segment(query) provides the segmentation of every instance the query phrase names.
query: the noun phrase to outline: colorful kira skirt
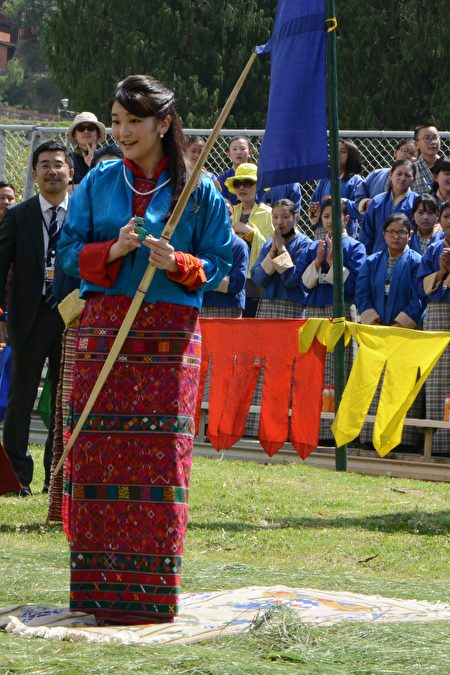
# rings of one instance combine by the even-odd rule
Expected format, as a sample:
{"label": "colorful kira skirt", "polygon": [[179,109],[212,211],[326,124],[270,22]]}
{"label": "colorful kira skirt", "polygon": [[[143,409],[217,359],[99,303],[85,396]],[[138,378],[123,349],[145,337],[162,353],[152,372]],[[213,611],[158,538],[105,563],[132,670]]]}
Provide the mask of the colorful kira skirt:
{"label": "colorful kira skirt", "polygon": [[[143,303],[120,353],[74,446],[65,467],[63,519],[71,548],[70,606],[72,610],[94,614],[100,623],[139,624],[173,621],[178,609],[183,549],[188,517],[187,502],[194,432],[194,421],[201,356],[201,342],[197,308],[165,303]],[[88,300],[79,324],[73,386],[73,428],[77,422],[131,302],[130,298],[123,296],[105,296],[98,294]]]}

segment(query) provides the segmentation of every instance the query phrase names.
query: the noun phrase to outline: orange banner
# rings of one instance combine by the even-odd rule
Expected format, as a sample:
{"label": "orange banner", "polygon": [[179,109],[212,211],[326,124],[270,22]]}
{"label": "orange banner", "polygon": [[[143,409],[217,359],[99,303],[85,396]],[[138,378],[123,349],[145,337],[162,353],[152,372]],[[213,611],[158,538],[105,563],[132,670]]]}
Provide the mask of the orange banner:
{"label": "orange banner", "polygon": [[[264,376],[258,439],[267,454],[272,456],[289,440],[301,458],[306,458],[318,445],[326,348],[315,339],[308,353],[300,354],[298,350],[298,332],[305,320],[287,319],[201,319],[202,341],[202,356],[201,377],[197,410],[197,430],[200,413],[202,396],[209,363],[211,360],[211,380],[209,400],[207,436],[216,450],[229,449],[242,437],[259,374],[264,362]],[[289,407],[293,410],[289,425]]]}

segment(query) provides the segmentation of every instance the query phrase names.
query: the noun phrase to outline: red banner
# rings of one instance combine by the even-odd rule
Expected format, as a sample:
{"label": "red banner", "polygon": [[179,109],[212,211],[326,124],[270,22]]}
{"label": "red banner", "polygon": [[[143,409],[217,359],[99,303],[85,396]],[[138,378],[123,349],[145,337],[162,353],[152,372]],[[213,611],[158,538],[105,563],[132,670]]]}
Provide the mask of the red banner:
{"label": "red banner", "polygon": [[[253,394],[264,362],[264,374],[258,439],[266,453],[271,457],[289,440],[301,458],[306,458],[318,445],[326,348],[315,340],[308,353],[300,354],[298,350],[298,330],[306,320],[289,319],[201,319],[202,341],[202,356],[201,377],[197,411],[197,430],[200,416],[201,403],[208,366],[211,359],[211,379],[208,414],[208,425],[207,436],[216,450],[229,449],[242,437]],[[289,407],[293,410],[289,425]]]}

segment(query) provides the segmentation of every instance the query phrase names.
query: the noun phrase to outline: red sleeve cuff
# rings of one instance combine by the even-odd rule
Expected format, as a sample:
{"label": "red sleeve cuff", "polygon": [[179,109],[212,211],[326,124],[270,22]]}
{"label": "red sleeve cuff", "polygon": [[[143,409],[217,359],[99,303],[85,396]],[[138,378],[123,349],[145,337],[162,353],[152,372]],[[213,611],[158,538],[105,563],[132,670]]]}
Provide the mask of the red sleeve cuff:
{"label": "red sleeve cuff", "polygon": [[123,260],[123,256],[111,262],[107,262],[108,255],[111,247],[117,240],[111,240],[103,242],[85,244],[80,252],[79,259],[79,265],[80,275],[82,279],[102,287],[111,288],[115,285]]}
{"label": "red sleeve cuff", "polygon": [[178,268],[178,272],[167,272],[167,276],[173,281],[175,281],[187,287],[188,291],[195,291],[206,282],[206,277],[201,260],[190,254],[177,251],[175,253],[175,261]]}

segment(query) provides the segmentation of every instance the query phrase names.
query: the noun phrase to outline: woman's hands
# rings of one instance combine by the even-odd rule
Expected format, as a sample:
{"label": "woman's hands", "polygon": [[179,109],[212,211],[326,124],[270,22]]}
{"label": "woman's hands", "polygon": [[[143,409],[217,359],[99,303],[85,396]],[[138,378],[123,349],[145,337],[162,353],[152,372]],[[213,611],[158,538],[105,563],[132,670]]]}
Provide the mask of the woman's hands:
{"label": "woman's hands", "polygon": [[96,149],[96,140],[89,142],[88,141],[87,145],[83,148],[83,158],[88,167],[90,168],[94,153]]}
{"label": "woman's hands", "polygon": [[164,239],[157,239],[151,235],[148,235],[142,243],[146,246],[151,249],[149,261],[155,268],[165,270],[169,272],[177,272],[178,269],[175,258],[175,249],[169,242]]}
{"label": "woman's hands", "polygon": [[126,255],[130,252],[140,247],[139,236],[134,230],[134,218],[131,218],[127,224],[120,229],[117,241],[111,246],[107,261],[108,263]]}
{"label": "woman's hands", "polygon": [[272,237],[272,244],[270,249],[269,254],[272,259],[283,253],[287,251],[285,246],[284,239],[279,229],[276,226],[274,233]]}
{"label": "woman's hands", "polygon": [[141,243],[139,239],[139,235],[134,231],[135,225],[134,218],[131,218],[129,222],[120,229],[118,239],[111,247],[109,253],[107,262],[111,262],[117,258],[122,257],[135,250],[140,248],[141,244],[151,249],[149,257],[149,261],[155,268],[177,273],[178,269],[175,258],[175,249],[169,242],[164,239],[158,239],[149,234]]}
{"label": "woman's hands", "polygon": [[319,240],[317,250],[316,257],[314,261],[317,271],[319,271],[323,262],[325,258],[330,268],[333,262],[332,253],[332,240],[327,234],[325,240]]}

